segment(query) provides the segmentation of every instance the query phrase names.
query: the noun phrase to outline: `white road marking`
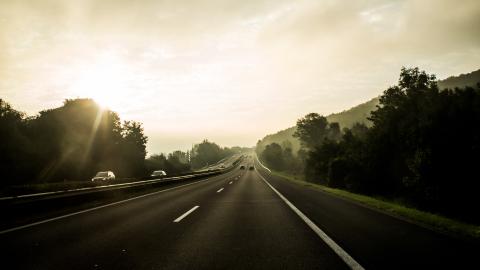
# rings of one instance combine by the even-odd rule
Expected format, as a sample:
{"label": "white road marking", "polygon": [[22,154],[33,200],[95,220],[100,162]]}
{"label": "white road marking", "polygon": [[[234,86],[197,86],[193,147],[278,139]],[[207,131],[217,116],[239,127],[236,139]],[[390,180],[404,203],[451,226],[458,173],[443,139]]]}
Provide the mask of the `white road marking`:
{"label": "white road marking", "polygon": [[352,270],[364,270],[364,268],[356,261],[344,250],[337,244],[311,220],[296,207],[286,198],[267,181],[264,177],[257,172],[260,177],[292,210],[317,234]]}
{"label": "white road marking", "polygon": [[0,231],[0,234],[3,234],[23,229],[50,222],[53,221],[69,217],[81,214],[100,209],[120,204],[141,198],[149,196],[168,191],[188,186],[209,180],[214,178],[206,178],[208,179],[203,179],[195,182],[179,186],[150,193],[135,197],[112,203],[95,207],[72,213],[52,218],[32,223]]}
{"label": "white road marking", "polygon": [[179,222],[187,216],[198,208],[199,208],[198,204],[197,206],[195,206],[191,209],[173,221],[173,222],[177,223]]}
{"label": "white road marking", "polygon": [[217,194],[218,193],[224,190],[224,188],[219,188],[221,189],[217,190]]}
{"label": "white road marking", "polygon": [[259,164],[265,169],[269,172],[271,172],[271,170],[261,163],[260,160],[259,160],[257,155],[255,155],[256,158]]}

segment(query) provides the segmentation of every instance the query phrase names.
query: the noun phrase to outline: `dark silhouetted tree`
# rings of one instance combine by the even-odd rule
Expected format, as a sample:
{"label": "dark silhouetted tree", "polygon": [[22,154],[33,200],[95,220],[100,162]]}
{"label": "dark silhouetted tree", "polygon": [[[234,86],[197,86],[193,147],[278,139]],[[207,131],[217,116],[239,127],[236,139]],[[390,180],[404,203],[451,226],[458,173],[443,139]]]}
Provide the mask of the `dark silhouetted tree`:
{"label": "dark silhouetted tree", "polygon": [[4,172],[8,171],[9,177],[5,177],[9,182],[2,182],[2,185],[41,182],[73,180],[87,180],[99,170],[111,170],[121,177],[127,177],[141,173],[144,162],[146,138],[140,124],[136,122],[126,122],[122,127],[119,116],[114,112],[101,109],[92,99],[67,99],[61,107],[42,111],[36,116],[28,118],[23,114],[12,109],[10,105],[0,99],[0,136],[2,151],[0,167]]}
{"label": "dark silhouetted tree", "polygon": [[[377,109],[371,113],[372,128],[368,128],[361,124],[355,124],[349,129],[344,129],[340,140],[329,138],[322,130],[331,125],[314,114],[299,120],[299,137],[308,146],[316,145],[307,154],[305,169],[306,179],[335,187],[346,188],[357,192],[380,195],[393,198],[400,198],[421,208],[459,218],[476,223],[480,223],[480,215],[472,213],[470,207],[480,203],[477,194],[480,187],[480,178],[476,165],[480,163],[480,95],[480,86],[473,88],[439,90],[434,76],[416,68],[410,69],[402,68],[398,84],[387,89],[381,97]],[[313,123],[318,123],[316,128],[312,128]]]}
{"label": "dark silhouetted tree", "polygon": [[285,166],[285,164],[282,147],[278,144],[277,143],[273,143],[268,145],[267,145],[261,155],[261,159],[269,166],[273,169],[278,170],[283,170]]}

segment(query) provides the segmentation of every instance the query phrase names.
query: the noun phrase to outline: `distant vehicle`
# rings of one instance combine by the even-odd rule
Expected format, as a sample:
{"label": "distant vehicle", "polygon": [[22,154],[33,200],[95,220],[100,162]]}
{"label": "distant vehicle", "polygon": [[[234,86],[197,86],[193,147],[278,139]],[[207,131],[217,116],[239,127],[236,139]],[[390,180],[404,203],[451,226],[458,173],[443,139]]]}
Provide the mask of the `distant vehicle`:
{"label": "distant vehicle", "polygon": [[250,170],[254,170],[254,166],[250,166],[249,169]]}
{"label": "distant vehicle", "polygon": [[101,172],[98,172],[92,179],[93,182],[98,181],[102,181],[115,180],[115,176],[113,172],[111,171],[105,171]]}
{"label": "distant vehicle", "polygon": [[239,169],[244,170],[245,168],[245,166],[243,165],[239,167],[241,168]]}
{"label": "distant vehicle", "polygon": [[162,170],[155,170],[157,171],[153,171],[151,175],[153,177],[162,177],[167,176],[166,172]]}

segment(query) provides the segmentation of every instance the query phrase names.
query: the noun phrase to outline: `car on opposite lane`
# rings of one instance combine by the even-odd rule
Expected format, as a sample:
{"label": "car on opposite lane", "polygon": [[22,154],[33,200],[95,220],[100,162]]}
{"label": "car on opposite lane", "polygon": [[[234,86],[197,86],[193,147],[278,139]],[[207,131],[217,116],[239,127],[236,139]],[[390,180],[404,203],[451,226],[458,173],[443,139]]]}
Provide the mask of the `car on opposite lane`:
{"label": "car on opposite lane", "polygon": [[92,182],[100,181],[104,181],[115,180],[115,176],[113,172],[111,171],[100,171],[102,172],[98,172],[92,179]]}
{"label": "car on opposite lane", "polygon": [[166,172],[163,170],[155,170],[157,171],[153,171],[151,175],[151,177],[163,177],[167,176]]}

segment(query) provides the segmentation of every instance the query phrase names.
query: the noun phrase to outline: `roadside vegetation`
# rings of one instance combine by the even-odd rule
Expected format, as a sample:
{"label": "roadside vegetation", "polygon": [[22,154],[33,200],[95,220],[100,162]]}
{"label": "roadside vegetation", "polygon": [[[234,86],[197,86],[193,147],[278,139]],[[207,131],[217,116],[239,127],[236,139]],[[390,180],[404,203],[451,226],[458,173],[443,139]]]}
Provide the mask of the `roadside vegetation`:
{"label": "roadside vegetation", "polygon": [[387,89],[379,99],[379,106],[370,114],[371,127],[358,123],[348,128],[341,129],[338,123],[330,122],[323,116],[312,113],[298,120],[294,135],[301,143],[301,149],[295,153],[290,150],[288,141],[282,144],[274,143],[257,148],[257,155],[272,169],[304,179],[308,182],[372,197],[380,197],[392,202],[399,201],[414,208],[476,225],[480,225],[480,212],[476,210],[480,202],[478,191],[480,187],[479,174],[476,166],[480,161],[480,86],[439,90],[435,77],[415,68],[409,69],[402,68],[398,84]]}
{"label": "roadside vegetation", "polygon": [[305,181],[304,176],[273,170],[271,170],[271,173],[300,185],[319,190],[329,193],[335,196],[343,198],[383,212],[397,217],[402,218],[433,230],[460,238],[480,240],[480,225],[471,224],[450,218],[441,215],[428,212],[417,209],[413,206],[407,205],[405,201],[385,198],[378,196],[370,196],[352,192],[342,189],[333,188],[323,185]]}
{"label": "roadside vegetation", "polygon": [[[373,124],[369,119],[371,112],[375,110],[379,104],[380,97],[375,97],[368,101],[341,112],[331,114],[326,116],[328,122],[337,122],[343,128],[351,128],[357,124],[363,124],[370,128]],[[296,126],[293,126],[275,133],[267,135],[257,142],[257,149],[260,149],[259,153],[268,145],[272,143],[282,144],[283,142],[288,141],[291,145],[292,150],[295,154],[301,148],[301,144],[298,138],[293,136],[296,131]],[[452,76],[443,80],[437,81],[438,88],[441,90],[449,88],[452,89],[456,88],[475,87],[480,81],[480,69],[469,73],[456,76]]]}
{"label": "roadside vegetation", "polygon": [[41,111],[38,115],[29,117],[22,113],[13,109],[9,104],[2,100],[0,102],[0,124],[1,158],[0,167],[2,171],[2,186],[17,184],[74,181],[89,179],[98,171],[107,170],[112,170],[120,177],[143,174],[143,161],[146,155],[146,143],[148,138],[144,133],[141,123],[133,121],[121,121],[117,113],[101,108],[91,99],[65,100],[62,107]]}
{"label": "roadside vegetation", "polygon": [[121,121],[118,113],[100,107],[91,99],[67,99],[61,107],[41,111],[38,115],[29,116],[15,109],[8,103],[0,98],[0,168],[1,172],[0,193],[4,194],[14,190],[46,191],[94,186],[99,184],[89,182],[96,172],[109,170],[115,172],[117,183],[144,178],[155,170],[165,170],[169,176],[182,174],[218,161],[230,155],[245,150],[239,147],[227,148],[206,140],[193,146],[190,151],[175,151],[169,154],[154,154],[147,157],[146,146],[148,138],[145,134],[141,123],[134,121]]}

